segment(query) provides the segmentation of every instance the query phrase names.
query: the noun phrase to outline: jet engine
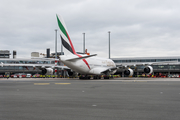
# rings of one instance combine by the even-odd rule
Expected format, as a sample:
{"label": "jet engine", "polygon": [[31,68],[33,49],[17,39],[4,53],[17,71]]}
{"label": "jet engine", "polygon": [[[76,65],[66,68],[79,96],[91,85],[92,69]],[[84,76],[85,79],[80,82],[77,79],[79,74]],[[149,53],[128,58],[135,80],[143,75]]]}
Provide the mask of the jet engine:
{"label": "jet engine", "polygon": [[133,74],[133,70],[129,68],[123,72],[125,73],[123,74],[130,76],[134,75]]}
{"label": "jet engine", "polygon": [[76,76],[78,74],[76,72],[71,70],[67,70],[69,76]]}
{"label": "jet engine", "polygon": [[74,74],[74,72],[72,71],[68,71],[68,75],[71,76],[75,75]]}
{"label": "jet engine", "polygon": [[43,68],[42,70],[42,74],[45,75],[49,75],[53,74],[53,69],[51,68]]}
{"label": "jet engine", "polygon": [[150,74],[154,71],[153,70],[152,66],[148,66],[144,68],[144,71],[146,74]]}

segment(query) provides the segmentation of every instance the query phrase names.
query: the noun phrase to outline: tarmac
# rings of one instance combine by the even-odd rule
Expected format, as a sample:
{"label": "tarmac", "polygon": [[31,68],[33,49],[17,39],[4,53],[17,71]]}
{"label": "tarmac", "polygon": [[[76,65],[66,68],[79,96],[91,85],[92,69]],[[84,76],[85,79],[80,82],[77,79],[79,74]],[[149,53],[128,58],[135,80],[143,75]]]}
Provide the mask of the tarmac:
{"label": "tarmac", "polygon": [[71,120],[69,119],[76,120],[180,120],[180,79],[178,78],[118,78],[107,80],[83,80],[67,78],[26,78],[15,78],[5,79],[3,77],[0,81],[0,120]]}

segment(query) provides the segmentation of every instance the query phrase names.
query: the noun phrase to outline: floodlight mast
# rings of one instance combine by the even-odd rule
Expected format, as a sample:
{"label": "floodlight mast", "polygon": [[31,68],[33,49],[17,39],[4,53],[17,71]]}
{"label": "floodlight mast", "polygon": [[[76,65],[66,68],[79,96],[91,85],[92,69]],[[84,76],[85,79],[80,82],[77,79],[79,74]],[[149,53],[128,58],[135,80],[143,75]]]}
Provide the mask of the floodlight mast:
{"label": "floodlight mast", "polygon": [[85,53],[85,33],[83,33],[83,53]]}
{"label": "floodlight mast", "polygon": [[57,29],[55,29],[55,57],[57,60]]}
{"label": "floodlight mast", "polygon": [[110,31],[108,32],[109,34],[109,60],[110,58]]}

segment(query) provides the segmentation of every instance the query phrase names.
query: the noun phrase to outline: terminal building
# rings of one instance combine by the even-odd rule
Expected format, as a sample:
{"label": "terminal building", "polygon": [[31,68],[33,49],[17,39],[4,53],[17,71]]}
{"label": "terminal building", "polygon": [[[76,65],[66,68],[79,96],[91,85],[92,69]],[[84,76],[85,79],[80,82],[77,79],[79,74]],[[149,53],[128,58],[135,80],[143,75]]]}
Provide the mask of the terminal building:
{"label": "terminal building", "polygon": [[[153,68],[153,73],[151,74],[155,75],[160,73],[168,75],[173,74],[179,74],[180,76],[180,56],[173,56],[171,57],[140,57],[122,58],[111,58],[115,63],[117,67],[119,67],[123,64],[124,65],[132,64],[136,64],[141,63],[141,64],[145,63],[164,62],[171,62],[166,64],[151,65]],[[25,59],[17,58],[16,57],[16,51],[13,51],[13,58],[10,58],[11,53],[7,50],[1,50],[0,53],[0,63],[9,64],[48,64],[53,66],[55,61],[53,59],[48,59],[47,56],[51,57],[53,58],[55,55],[55,53],[50,54],[50,49],[47,49],[47,51],[46,58],[42,59],[39,55],[41,55],[37,52],[32,52],[31,56],[36,58]],[[6,72],[10,72],[11,74],[16,73],[30,73],[32,74],[41,73],[41,70],[37,69],[35,69],[32,67],[13,66],[7,66],[5,67],[0,67],[0,75],[2,74],[3,76]],[[130,66],[130,67],[134,72],[134,77],[140,75],[144,74],[143,68],[144,70],[145,66],[141,65],[142,66]],[[117,73],[115,74],[120,74],[121,76],[125,76],[124,74],[125,68],[123,69],[118,69]],[[59,68],[58,70],[58,74],[62,74],[63,71],[64,73],[63,69]],[[57,65],[62,66],[64,65],[59,61],[57,64]],[[60,52],[59,51],[58,56],[64,54]]]}
{"label": "terminal building", "polygon": [[[35,69],[33,66],[34,65],[38,64],[45,65],[54,66],[55,64],[55,60],[46,58],[42,58],[44,59],[40,58],[38,60],[38,58],[22,59],[17,58],[15,59],[0,59],[0,63],[7,64],[17,64],[17,66],[0,66],[0,74],[3,75],[8,72],[11,74],[18,73],[29,73],[34,74],[38,73],[41,74],[42,70],[41,70],[37,68]],[[24,66],[19,65],[18,67],[18,64],[32,64],[32,66],[30,66],[24,67],[26,66]],[[60,67],[57,71],[58,76],[60,74],[61,76],[61,70],[62,70]],[[63,64],[59,61],[58,60],[57,65],[61,66],[59,65],[61,65]]]}
{"label": "terminal building", "polygon": [[10,58],[10,54],[11,55],[9,50],[0,50],[0,58]]}
{"label": "terminal building", "polygon": [[[16,58],[16,52],[14,49],[13,54],[13,58],[10,58],[10,51],[6,50],[0,50],[0,75],[5,75],[6,73],[11,74],[18,73],[22,73],[41,74],[42,72],[43,71],[37,68],[34,68],[33,65],[40,64],[43,66],[43,65],[54,66],[55,64],[55,60],[53,59],[54,55],[53,57],[54,54],[51,55],[50,53],[50,49],[46,50],[48,51],[46,55],[53,58],[48,58],[44,56],[42,57],[40,57],[38,52],[32,52],[31,54],[31,58],[27,59],[21,58]],[[58,67],[57,70],[57,75],[63,75],[65,76],[66,74],[62,68],[60,67]],[[32,64],[32,66],[27,66],[27,67],[19,65],[19,67],[18,64],[28,64]],[[16,66],[3,66],[3,64],[17,64]],[[59,61],[57,61],[57,66],[62,66],[64,65]]]}

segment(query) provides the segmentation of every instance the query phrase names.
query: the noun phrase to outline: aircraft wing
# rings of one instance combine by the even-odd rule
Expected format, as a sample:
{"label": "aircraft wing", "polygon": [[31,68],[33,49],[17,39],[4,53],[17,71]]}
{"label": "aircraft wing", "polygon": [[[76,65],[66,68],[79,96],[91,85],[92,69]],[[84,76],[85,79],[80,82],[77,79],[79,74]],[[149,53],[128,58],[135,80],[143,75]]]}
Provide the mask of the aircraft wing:
{"label": "aircraft wing", "polygon": [[102,73],[106,74],[107,72],[111,72],[110,73],[120,68],[118,67],[111,67],[113,68],[109,68],[101,72]]}
{"label": "aircraft wing", "polygon": [[156,65],[166,65],[175,64],[179,64],[178,61],[165,61],[161,62],[148,62],[134,63],[121,63],[117,65],[120,67],[126,67],[137,66],[141,66],[144,65],[142,66]]}

